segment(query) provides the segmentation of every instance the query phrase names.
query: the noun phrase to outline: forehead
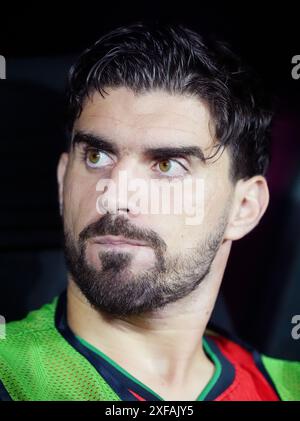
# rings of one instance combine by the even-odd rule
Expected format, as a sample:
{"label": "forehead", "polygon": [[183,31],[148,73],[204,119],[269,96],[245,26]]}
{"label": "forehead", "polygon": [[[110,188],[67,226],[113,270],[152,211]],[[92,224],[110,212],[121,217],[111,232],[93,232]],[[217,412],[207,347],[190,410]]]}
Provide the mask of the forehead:
{"label": "forehead", "polygon": [[164,145],[193,143],[204,148],[209,148],[214,142],[211,118],[208,109],[205,104],[196,98],[182,95],[173,95],[160,90],[137,94],[126,88],[122,87],[113,89],[106,89],[107,94],[103,97],[96,91],[90,99],[86,99],[83,105],[83,110],[79,118],[75,123],[74,129],[92,132],[112,139],[120,146],[137,148],[144,143],[160,146]]}

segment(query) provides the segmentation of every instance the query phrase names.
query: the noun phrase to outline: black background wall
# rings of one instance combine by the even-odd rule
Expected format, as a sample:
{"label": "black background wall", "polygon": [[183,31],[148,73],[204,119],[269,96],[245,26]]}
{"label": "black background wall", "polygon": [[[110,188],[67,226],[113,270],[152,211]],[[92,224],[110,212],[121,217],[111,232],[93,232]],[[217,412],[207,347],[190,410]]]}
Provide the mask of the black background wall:
{"label": "black background wall", "polygon": [[268,176],[271,194],[270,206],[260,226],[245,238],[234,244],[221,291],[212,320],[216,324],[235,334],[270,355],[299,359],[300,351],[300,340],[294,340],[291,335],[291,318],[300,312],[300,81],[292,78],[292,57],[300,53],[300,40],[297,24],[297,11],[291,5],[245,2],[235,3],[223,2],[198,2],[162,3],[148,2],[112,4],[86,2],[66,4],[58,8],[51,4],[40,3],[38,7],[15,3],[10,10],[1,6],[0,52],[6,59],[6,80],[0,80],[0,178],[1,182],[0,235],[0,313],[10,320],[23,317],[27,311],[38,307],[63,289],[66,281],[64,262],[61,250],[61,228],[57,205],[56,168],[58,157],[64,146],[63,108],[64,102],[64,88],[68,70],[75,57],[87,46],[113,27],[142,19],[184,23],[205,33],[212,32],[229,41],[237,52],[263,77],[266,88],[276,96],[278,109],[273,127],[273,159]]}

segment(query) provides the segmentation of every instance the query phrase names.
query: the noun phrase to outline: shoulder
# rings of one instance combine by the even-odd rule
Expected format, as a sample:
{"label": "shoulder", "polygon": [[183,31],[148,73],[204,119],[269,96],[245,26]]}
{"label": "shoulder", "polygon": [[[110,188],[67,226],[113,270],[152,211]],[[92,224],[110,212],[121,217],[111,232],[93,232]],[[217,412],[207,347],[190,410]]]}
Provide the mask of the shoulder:
{"label": "shoulder", "polygon": [[272,380],[282,400],[295,400],[300,401],[300,361],[283,360],[275,358],[265,355],[261,355],[262,364],[268,373]]}
{"label": "shoulder", "polygon": [[52,302],[47,304],[43,305],[40,309],[32,311],[23,319],[18,321],[13,321],[6,324],[5,329],[5,338],[0,341],[0,346],[4,346],[12,341],[31,335],[40,331],[47,330],[53,328],[54,326],[55,309],[57,304],[57,297],[55,297]]}
{"label": "shoulder", "polygon": [[57,326],[57,319],[58,301],[56,297],[52,303],[45,305],[38,310],[31,312],[24,320],[8,323],[6,331],[6,338],[0,341],[0,400],[42,401],[49,400],[120,400],[116,394],[99,374],[94,366],[66,340]]}
{"label": "shoulder", "polygon": [[[45,359],[50,360],[49,350],[53,349],[58,341],[55,326],[55,311],[57,303],[57,297],[51,303],[46,304],[39,309],[31,312],[22,320],[10,322],[6,325],[4,338],[0,340],[0,400],[8,400],[9,398],[15,400],[27,400],[28,396],[32,394],[32,390],[37,379],[41,379]],[[44,387],[46,385],[42,382]]]}
{"label": "shoulder", "polygon": [[280,400],[300,400],[300,361],[292,361],[275,358],[265,355],[259,352],[252,346],[242,341],[223,332],[220,334],[210,330],[207,335],[216,345],[222,354],[228,359],[235,369],[235,382],[244,382],[250,384],[257,389],[259,393],[267,397],[275,393]]}
{"label": "shoulder", "polygon": [[29,358],[31,360],[37,358],[39,349],[42,343],[46,340],[51,338],[51,334],[54,330],[55,322],[55,310],[57,302],[57,297],[51,302],[53,303],[46,304],[39,309],[31,312],[22,320],[6,323],[4,336],[0,341],[0,381],[8,371],[17,370],[19,366]]}

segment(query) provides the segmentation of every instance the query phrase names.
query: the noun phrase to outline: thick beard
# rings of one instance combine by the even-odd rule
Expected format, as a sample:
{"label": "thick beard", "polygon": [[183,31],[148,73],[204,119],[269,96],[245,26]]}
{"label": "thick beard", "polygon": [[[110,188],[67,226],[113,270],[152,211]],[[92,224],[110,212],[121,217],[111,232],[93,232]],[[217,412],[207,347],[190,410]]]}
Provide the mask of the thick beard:
{"label": "thick beard", "polygon": [[[77,242],[74,238],[71,231],[65,228],[65,245],[64,249],[67,266],[73,280],[90,303],[97,311],[107,313],[113,316],[123,316],[138,315],[161,308],[186,296],[196,289],[201,282],[208,274],[215,256],[221,243],[225,228],[225,220],[221,221],[215,233],[194,248],[187,254],[180,254],[175,257],[166,256],[166,244],[155,232],[138,229],[130,224],[127,219],[122,216],[113,217],[108,214],[82,231]],[[134,275],[130,269],[134,258],[129,252],[99,252],[99,258],[101,262],[101,270],[97,269],[88,264],[86,257],[86,240],[97,235],[108,235],[111,234],[142,240],[148,242],[155,252],[156,260],[155,265],[148,270]]]}

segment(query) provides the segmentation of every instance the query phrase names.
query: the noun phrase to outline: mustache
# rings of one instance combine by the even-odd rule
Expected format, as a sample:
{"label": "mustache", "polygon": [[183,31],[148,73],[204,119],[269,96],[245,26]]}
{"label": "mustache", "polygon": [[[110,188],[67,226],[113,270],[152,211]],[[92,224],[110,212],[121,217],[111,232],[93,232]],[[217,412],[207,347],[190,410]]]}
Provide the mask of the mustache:
{"label": "mustache", "polygon": [[122,215],[114,216],[110,214],[104,214],[100,219],[93,223],[89,225],[80,232],[79,239],[80,243],[83,243],[89,239],[97,236],[112,235],[119,236],[123,236],[128,239],[144,241],[150,246],[155,249],[159,249],[166,252],[167,246],[163,239],[160,238],[155,231],[147,229],[137,227],[130,223],[129,219]]}

